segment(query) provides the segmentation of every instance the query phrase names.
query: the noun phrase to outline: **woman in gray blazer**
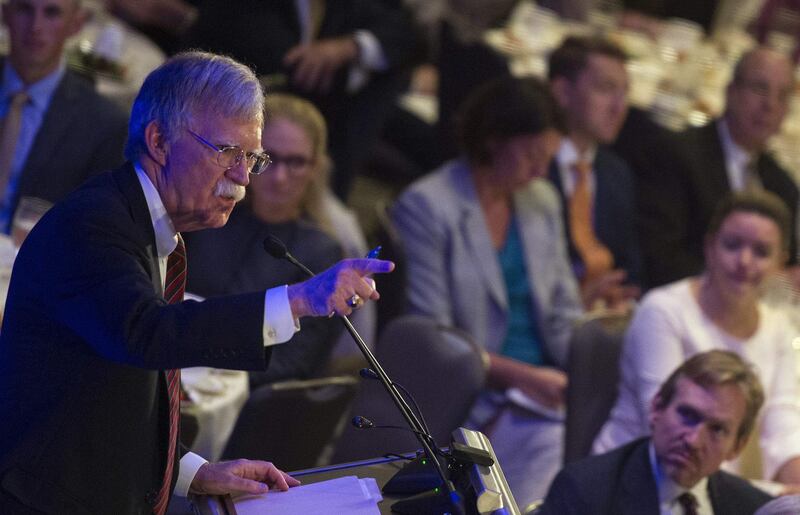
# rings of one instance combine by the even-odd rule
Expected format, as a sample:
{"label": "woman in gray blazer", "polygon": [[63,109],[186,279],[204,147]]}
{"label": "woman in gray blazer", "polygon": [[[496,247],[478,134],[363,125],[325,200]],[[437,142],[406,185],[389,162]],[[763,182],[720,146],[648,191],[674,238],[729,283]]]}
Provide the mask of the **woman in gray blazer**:
{"label": "woman in gray blazer", "polygon": [[473,407],[469,422],[488,434],[520,507],[544,495],[562,460],[563,406],[567,378],[562,370],[573,323],[583,313],[578,290],[568,262],[558,195],[545,177],[551,160],[560,143],[560,116],[546,87],[534,79],[505,78],[489,83],[475,92],[461,109],[459,136],[463,156],[411,185],[396,202],[392,212],[407,258],[407,292],[410,311],[434,317],[437,321],[467,330],[489,353],[488,388]]}

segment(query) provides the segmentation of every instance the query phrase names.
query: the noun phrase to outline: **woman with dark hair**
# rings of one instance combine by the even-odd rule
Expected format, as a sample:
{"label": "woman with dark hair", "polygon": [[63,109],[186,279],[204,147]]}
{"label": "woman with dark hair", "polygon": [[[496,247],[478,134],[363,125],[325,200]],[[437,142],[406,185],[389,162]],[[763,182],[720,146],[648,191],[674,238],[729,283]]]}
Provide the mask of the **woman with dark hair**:
{"label": "woman with dark hair", "polygon": [[[594,451],[604,452],[649,432],[648,408],[659,385],[675,367],[692,355],[712,349],[730,350],[739,354],[756,366],[765,388],[766,402],[758,425],[762,467],[761,477],[787,483],[800,484],[800,394],[792,345],[796,332],[786,315],[761,301],[762,288],[769,277],[780,269],[788,258],[790,215],[784,203],[774,194],[764,191],[746,191],[729,195],[718,205],[707,232],[704,245],[705,271],[702,275],[688,278],[651,290],[645,297],[636,312],[627,333],[621,359],[619,396],[610,416],[595,442]],[[726,466],[730,470],[753,474],[753,470],[742,470],[742,458]]]}
{"label": "woman with dark hair", "polygon": [[562,462],[563,406],[567,378],[563,371],[572,325],[582,312],[579,294],[566,254],[561,208],[557,193],[544,177],[560,141],[561,116],[546,87],[534,79],[503,78],[486,84],[471,95],[460,112],[459,139],[463,157],[449,163],[411,185],[394,205],[392,215],[402,240],[408,264],[407,289],[409,310],[466,331],[487,350],[488,380],[487,390],[477,399],[467,423],[488,433],[519,506],[543,497]]}

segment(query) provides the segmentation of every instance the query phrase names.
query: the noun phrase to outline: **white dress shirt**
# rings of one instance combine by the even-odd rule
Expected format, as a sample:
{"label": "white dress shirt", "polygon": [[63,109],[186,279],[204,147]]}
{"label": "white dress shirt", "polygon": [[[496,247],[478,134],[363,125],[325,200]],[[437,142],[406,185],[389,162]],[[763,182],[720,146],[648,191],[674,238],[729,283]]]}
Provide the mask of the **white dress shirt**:
{"label": "white dress shirt", "polygon": [[556,155],[556,159],[562,187],[565,197],[570,199],[575,188],[576,179],[574,167],[577,163],[583,161],[592,165],[592,172],[589,176],[589,189],[593,200],[596,187],[596,180],[593,165],[597,150],[597,146],[593,145],[582,154],[578,150],[574,144],[568,137],[564,137]]}
{"label": "white dress shirt", "polygon": [[690,489],[685,488],[679,485],[666,475],[658,462],[655,452],[654,444],[651,440],[648,447],[650,465],[656,484],[659,500],[660,515],[685,515],[685,512],[678,499],[682,494],[687,492],[691,493],[697,501],[697,515],[714,515],[713,509],[707,488],[708,478],[704,477]]}
{"label": "white dress shirt", "polygon": [[733,140],[727,123],[723,118],[717,124],[717,128],[725,158],[725,163],[728,181],[732,191],[741,191],[745,189],[748,183],[748,178],[750,162],[755,156],[742,148]]}

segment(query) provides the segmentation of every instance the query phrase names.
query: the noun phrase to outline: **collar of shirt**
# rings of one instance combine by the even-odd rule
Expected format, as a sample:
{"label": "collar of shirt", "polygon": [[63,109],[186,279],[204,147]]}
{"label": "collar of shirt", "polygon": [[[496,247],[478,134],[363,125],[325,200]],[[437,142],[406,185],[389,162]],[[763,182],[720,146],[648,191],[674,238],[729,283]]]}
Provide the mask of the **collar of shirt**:
{"label": "collar of shirt", "polygon": [[684,488],[673,481],[666,474],[658,462],[655,452],[654,444],[651,439],[648,445],[648,453],[651,469],[656,485],[659,498],[659,506],[661,515],[683,515],[683,511],[677,498],[685,492],[691,492],[697,500],[698,504],[698,514],[705,515],[713,515],[713,511],[707,489],[708,478],[704,477],[690,489]]}
{"label": "collar of shirt", "polygon": [[64,59],[62,58],[57,67],[53,72],[33,84],[26,86],[11,64],[9,59],[5,59],[3,67],[3,72],[2,81],[0,81],[0,99],[3,105],[3,117],[8,108],[8,103],[11,95],[24,89],[28,94],[31,100],[31,104],[38,110],[42,112],[46,111],[55,90],[66,72],[66,64]]}
{"label": "collar of shirt", "polygon": [[[597,151],[597,146],[593,145],[585,152],[581,155],[575,145],[570,138],[564,136],[556,156],[556,160],[563,190],[566,197],[571,197],[574,190],[576,181],[573,166],[580,161],[584,161],[593,164]],[[595,178],[593,172],[589,177],[589,184],[590,192],[594,195],[595,185]]]}
{"label": "collar of shirt", "polygon": [[160,260],[166,260],[169,255],[177,246],[177,233],[165,208],[157,190],[149,178],[139,164],[135,163],[134,165],[138,179],[143,191],[150,215],[154,231],[156,243],[157,253]]}
{"label": "collar of shirt", "polygon": [[720,119],[717,125],[717,129],[721,143],[725,160],[727,174],[730,186],[733,191],[739,191],[745,188],[746,180],[745,174],[748,164],[754,156],[750,153],[746,151],[733,140],[727,123],[725,119]]}

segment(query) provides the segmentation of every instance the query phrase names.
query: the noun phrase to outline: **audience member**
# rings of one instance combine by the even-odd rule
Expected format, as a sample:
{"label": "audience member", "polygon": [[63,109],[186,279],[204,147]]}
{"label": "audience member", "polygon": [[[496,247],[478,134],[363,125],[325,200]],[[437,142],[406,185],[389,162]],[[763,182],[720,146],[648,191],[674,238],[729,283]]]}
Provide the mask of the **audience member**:
{"label": "audience member", "polygon": [[334,189],[340,197],[346,198],[352,177],[369,154],[398,95],[406,85],[408,68],[419,51],[422,39],[410,14],[397,0],[347,0],[328,3],[323,0],[307,0],[268,2],[257,0],[240,0],[232,10],[228,1],[208,0],[199,5],[198,18],[189,36],[188,45],[227,54],[250,64],[272,86],[281,86],[314,102],[324,115],[331,130],[330,150],[335,164],[332,180]]}
{"label": "audience member", "polygon": [[597,297],[608,307],[619,307],[640,293],[636,286],[622,286],[625,280],[634,285],[639,282],[641,262],[636,234],[633,174],[626,163],[606,146],[615,140],[626,117],[628,81],[623,50],[606,40],[570,37],[549,56],[549,81],[554,97],[565,112],[567,131],[548,175],[561,195],[564,207],[565,224],[570,256],[585,297]]}
{"label": "audience member", "polygon": [[80,30],[86,18],[86,11],[82,9],[79,0],[10,0],[2,5],[3,22],[8,30],[9,55],[1,61],[0,94],[0,195],[0,231],[8,233],[19,200],[23,197],[36,197],[51,202],[59,201],[92,174],[122,164],[127,118],[120,108],[96,92],[91,83],[66,68],[63,51],[66,40]]}
{"label": "audience member", "polygon": [[745,445],[755,425],[758,412],[764,400],[763,388],[755,372],[736,353],[713,350],[696,355],[681,365],[666,379],[649,405],[648,422],[653,436],[639,439],[611,452],[570,464],[555,478],[541,513],[559,515],[616,515],[621,514],[654,515],[669,513],[735,515],[750,515],[771,497],[742,479],[719,470],[721,463],[738,455]]}
{"label": "audience member", "polygon": [[754,188],[763,188],[780,196],[792,214],[791,221],[789,262],[795,265],[797,250],[795,221],[800,194],[792,179],[764,149],[768,138],[778,132],[787,110],[794,83],[792,65],[785,56],[765,48],[757,48],[745,54],[736,66],[732,80],[727,88],[726,107],[723,117],[703,127],[690,129],[676,137],[673,145],[667,145],[654,155],[650,166],[637,170],[640,234],[646,278],[650,287],[662,285],[700,272],[703,264],[703,232],[707,226],[717,202],[726,192]]}
{"label": "audience member", "polygon": [[[288,262],[277,261],[265,253],[262,242],[269,235],[277,236],[295,257],[314,271],[324,270],[342,256],[342,247],[349,249],[348,258],[366,255],[366,245],[358,227],[344,209],[331,216],[330,203],[339,203],[327,188],[328,163],[326,126],[320,113],[307,101],[286,94],[271,94],[265,100],[265,124],[261,143],[273,161],[264,173],[251,179],[248,198],[232,212],[230,221],[223,228],[200,231],[186,235],[186,244],[189,263],[187,289],[204,297],[241,293],[301,280],[306,277]],[[250,373],[251,387],[282,379],[305,379],[319,373],[330,354],[334,342],[342,327],[340,320],[321,318],[304,321],[302,329],[293,336],[289,343],[273,349],[269,369]],[[353,315],[354,323],[358,323],[368,306]],[[364,327],[374,332],[374,319]],[[344,342],[356,350],[350,336]]]}
{"label": "audience member", "polygon": [[[760,300],[760,288],[768,277],[782,266],[787,254],[790,222],[788,210],[779,198],[765,191],[748,191],[733,194],[720,203],[711,221],[705,241],[706,269],[702,275],[685,279],[649,292],[637,310],[626,335],[621,360],[619,396],[608,420],[595,441],[595,451],[606,451],[647,433],[647,408],[660,382],[675,365],[694,354],[711,349],[726,349],[737,353],[756,366],[766,388],[766,405],[759,428],[759,439],[763,477],[786,483],[800,484],[800,402],[794,352],[791,344],[797,333],[784,313],[771,308]],[[742,469],[739,462],[728,465],[733,471]]]}
{"label": "audience member", "polygon": [[[578,289],[568,262],[558,195],[548,180],[542,180],[560,142],[561,117],[546,87],[534,79],[504,78],[485,84],[472,95],[461,111],[460,144],[465,155],[412,184],[397,201],[391,213],[404,246],[407,263],[407,293],[410,312],[431,316],[441,323],[465,330],[489,352],[488,390],[477,400],[468,422],[488,434],[520,506],[541,497],[561,464],[563,439],[563,404],[567,377],[559,367],[564,364],[572,325],[582,312]],[[525,405],[539,404],[537,411],[511,404],[508,399],[529,398]]]}
{"label": "audience member", "polygon": [[379,297],[366,275],[392,270],[391,262],[365,259],[343,261],[305,282],[254,293],[183,303],[186,259],[180,232],[224,225],[253,173],[258,175],[269,162],[261,150],[264,94],[256,77],[247,67],[225,57],[195,52],[173,57],[147,77],[133,105],[126,154],[129,164],[94,178],[49,211],[33,229],[20,250],[15,263],[0,339],[0,464],[0,513],[165,513],[171,491],[216,494],[236,492],[263,493],[269,488],[285,489],[297,483],[268,462],[240,460],[213,465],[177,446],[180,368],[194,366],[264,370],[273,344],[290,339],[301,317],[350,314],[362,301]]}

